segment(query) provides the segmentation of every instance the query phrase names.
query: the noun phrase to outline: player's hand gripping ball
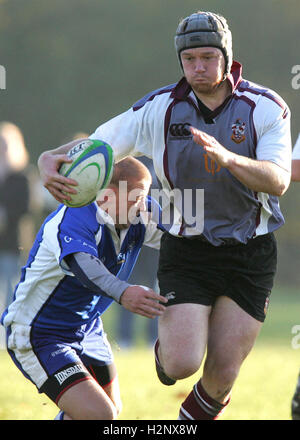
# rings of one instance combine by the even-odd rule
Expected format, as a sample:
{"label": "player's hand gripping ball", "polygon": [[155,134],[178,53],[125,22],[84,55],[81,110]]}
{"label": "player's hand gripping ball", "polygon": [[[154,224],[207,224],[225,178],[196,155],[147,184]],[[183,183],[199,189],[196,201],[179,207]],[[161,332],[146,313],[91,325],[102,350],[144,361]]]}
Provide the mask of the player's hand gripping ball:
{"label": "player's hand gripping ball", "polygon": [[64,201],[64,204],[69,207],[80,207],[85,206],[93,202],[96,198],[99,191],[105,188],[109,185],[113,172],[114,163],[113,152],[112,148],[105,142],[98,140],[89,140],[78,143],[70,150],[68,156],[74,161],[71,163],[63,163],[58,172],[66,177],[72,178],[78,182],[76,188],[77,194],[70,194],[71,200]]}

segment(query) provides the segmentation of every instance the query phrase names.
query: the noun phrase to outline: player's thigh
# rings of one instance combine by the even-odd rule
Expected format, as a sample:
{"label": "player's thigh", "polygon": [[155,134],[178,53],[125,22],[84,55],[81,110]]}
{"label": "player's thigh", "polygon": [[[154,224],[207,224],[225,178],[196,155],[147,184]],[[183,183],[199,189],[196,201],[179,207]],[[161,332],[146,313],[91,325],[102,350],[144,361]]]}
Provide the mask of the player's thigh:
{"label": "player's thigh", "polygon": [[158,326],[158,330],[160,345],[160,359],[166,372],[171,369],[179,370],[181,368],[187,368],[197,371],[202,361],[206,349],[208,330],[208,324],[211,307],[199,304],[189,303],[182,303],[167,307],[163,315],[159,317]]}
{"label": "player's thigh", "polygon": [[74,385],[63,393],[58,402],[58,407],[74,420],[114,420],[117,416],[117,411],[112,401],[108,395],[96,381],[92,377],[90,380],[86,380]]}
{"label": "player's thigh", "polygon": [[112,382],[105,386],[103,386],[103,388],[106,393],[112,401],[116,409],[118,415],[121,412],[122,408],[122,404],[120,392],[118,377],[116,376]]}
{"label": "player's thigh", "polygon": [[122,411],[122,404],[121,400],[119,383],[118,378],[116,365],[112,361],[112,363],[104,365],[100,365],[87,363],[87,369],[113,402],[118,414]]}
{"label": "player's thigh", "polygon": [[206,367],[215,368],[225,368],[231,365],[233,369],[238,369],[251,350],[260,331],[262,323],[243,310],[238,304],[228,297],[224,296],[220,296],[217,300],[213,308],[210,319],[209,329],[207,350]]}

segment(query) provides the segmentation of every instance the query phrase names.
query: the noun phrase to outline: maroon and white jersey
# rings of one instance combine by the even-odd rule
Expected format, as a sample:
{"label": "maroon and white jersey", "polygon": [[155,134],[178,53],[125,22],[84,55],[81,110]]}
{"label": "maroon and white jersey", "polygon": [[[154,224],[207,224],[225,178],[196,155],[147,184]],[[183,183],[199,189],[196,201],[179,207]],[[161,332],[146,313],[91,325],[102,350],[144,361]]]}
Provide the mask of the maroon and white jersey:
{"label": "maroon and white jersey", "polygon": [[163,222],[171,234],[181,236],[202,235],[214,245],[219,246],[228,240],[246,243],[250,238],[273,231],[280,227],[284,221],[279,205],[277,197],[262,193],[258,193],[246,187],[226,169],[219,166],[207,156],[203,148],[195,143],[188,128],[191,125],[213,136],[230,151],[253,159],[270,161],[290,172],[291,157],[290,112],[285,102],[273,91],[243,79],[241,75],[241,64],[234,62],[229,80],[232,86],[232,93],[225,102],[207,117],[191,88],[184,77],[177,83],[165,87],[148,94],[125,112],[98,127],[90,137],[103,140],[112,146],[117,162],[129,155],[137,156],[144,155],[153,159],[154,168],[166,198],[171,202],[163,204]]}

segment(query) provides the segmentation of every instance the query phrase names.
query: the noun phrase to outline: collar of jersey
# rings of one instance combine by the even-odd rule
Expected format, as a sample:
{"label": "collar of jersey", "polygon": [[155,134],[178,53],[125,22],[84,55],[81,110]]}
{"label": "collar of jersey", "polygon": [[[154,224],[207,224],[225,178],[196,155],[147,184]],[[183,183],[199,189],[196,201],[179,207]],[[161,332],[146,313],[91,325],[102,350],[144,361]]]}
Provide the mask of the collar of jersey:
{"label": "collar of jersey", "polygon": [[99,207],[95,201],[95,204],[97,208],[97,212],[96,217],[99,224],[103,225],[105,224],[110,229],[115,231],[115,225],[113,220],[111,216]]}

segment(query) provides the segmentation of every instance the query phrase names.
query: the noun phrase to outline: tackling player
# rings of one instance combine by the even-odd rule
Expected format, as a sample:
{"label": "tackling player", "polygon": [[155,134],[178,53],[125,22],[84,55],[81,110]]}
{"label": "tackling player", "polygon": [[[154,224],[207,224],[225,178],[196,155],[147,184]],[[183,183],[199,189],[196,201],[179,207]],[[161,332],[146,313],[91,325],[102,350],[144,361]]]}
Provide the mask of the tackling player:
{"label": "tackling player", "polygon": [[[82,208],[68,208],[62,205],[45,220],[37,236],[15,291],[14,301],[2,315],[2,322],[6,328],[8,352],[17,366],[29,380],[33,382],[40,393],[44,393],[62,409],[58,417],[62,419],[101,420],[115,419],[121,408],[121,402],[116,369],[111,349],[102,325],[101,316],[114,300],[132,312],[151,318],[162,314],[165,308],[162,304],[167,302],[165,298],[142,286],[130,286],[127,281],[143,244],[158,248],[161,235],[156,223],[144,216],[149,211],[159,219],[159,206],[147,196],[151,182],[151,174],[141,162],[133,158],[128,158],[115,165],[114,174],[109,187],[101,192],[101,200]],[[128,186],[124,191],[119,184],[126,181]]]}
{"label": "tackling player", "polygon": [[[155,172],[165,192],[170,194],[171,221],[167,231],[162,235],[158,276],[161,295],[169,298],[166,311],[159,321],[159,338],[155,347],[157,373],[162,383],[170,385],[197,372],[206,353],[203,374],[181,406],[179,419],[216,419],[229,402],[231,390],[242,364],[252,348],[265,318],[276,271],[277,255],[274,233],[284,222],[278,199],[289,187],[291,160],[290,113],[284,100],[271,90],[242,78],[242,65],[233,60],[231,33],[225,18],[213,13],[199,11],[181,21],[176,32],[175,47],[184,75],[178,82],[149,93],[124,113],[99,126],[91,138],[104,140],[113,147],[116,160],[132,155],[144,155],[153,159]],[[60,161],[71,146],[67,145],[41,155],[39,164],[44,184],[59,201],[63,196],[62,191],[69,191],[65,184],[71,182],[60,177],[57,172]],[[198,197],[202,190],[205,197]]]}

